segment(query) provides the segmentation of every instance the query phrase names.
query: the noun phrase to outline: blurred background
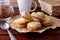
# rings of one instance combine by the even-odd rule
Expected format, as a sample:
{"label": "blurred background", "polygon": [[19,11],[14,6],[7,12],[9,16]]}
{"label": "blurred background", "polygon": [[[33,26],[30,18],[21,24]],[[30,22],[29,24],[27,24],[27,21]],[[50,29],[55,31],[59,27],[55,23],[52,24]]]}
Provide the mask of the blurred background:
{"label": "blurred background", "polygon": [[[14,7],[18,7],[17,0],[9,0],[11,1],[11,5]],[[38,0],[34,0],[37,2],[39,8],[39,5]],[[34,7],[33,3],[32,5],[32,9]]]}

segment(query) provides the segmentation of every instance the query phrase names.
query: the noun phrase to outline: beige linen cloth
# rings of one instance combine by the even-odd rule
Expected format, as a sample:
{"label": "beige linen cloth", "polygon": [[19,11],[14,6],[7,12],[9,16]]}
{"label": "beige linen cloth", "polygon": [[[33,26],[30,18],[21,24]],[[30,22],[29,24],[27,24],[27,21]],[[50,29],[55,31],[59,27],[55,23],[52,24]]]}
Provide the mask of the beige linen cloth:
{"label": "beige linen cloth", "polygon": [[[15,16],[11,19],[6,22],[10,25],[11,28],[19,32],[20,33],[24,33],[31,32],[26,28],[16,28],[15,24],[13,22],[15,19],[20,18],[20,15],[16,15],[18,16]],[[60,27],[60,19],[53,17],[51,17],[54,24],[52,26],[39,29],[40,30],[32,31],[35,32],[41,33],[44,32],[46,30],[51,28],[54,29],[58,27]]]}

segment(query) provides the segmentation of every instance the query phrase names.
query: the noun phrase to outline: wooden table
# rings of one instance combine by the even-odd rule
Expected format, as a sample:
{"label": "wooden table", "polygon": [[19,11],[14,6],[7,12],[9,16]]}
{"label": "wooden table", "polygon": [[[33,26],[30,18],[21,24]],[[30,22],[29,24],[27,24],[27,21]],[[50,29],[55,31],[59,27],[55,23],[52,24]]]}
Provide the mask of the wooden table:
{"label": "wooden table", "polygon": [[[46,32],[40,33],[19,33],[16,31],[12,29],[9,30],[13,33],[17,40],[60,40],[60,28],[57,28],[53,30],[51,29],[44,31]],[[1,29],[0,30],[0,40],[10,40],[9,36],[8,36],[7,32]],[[18,8],[15,8],[15,15],[17,15],[19,13]],[[40,7],[39,9],[38,7],[36,11],[40,11]]]}

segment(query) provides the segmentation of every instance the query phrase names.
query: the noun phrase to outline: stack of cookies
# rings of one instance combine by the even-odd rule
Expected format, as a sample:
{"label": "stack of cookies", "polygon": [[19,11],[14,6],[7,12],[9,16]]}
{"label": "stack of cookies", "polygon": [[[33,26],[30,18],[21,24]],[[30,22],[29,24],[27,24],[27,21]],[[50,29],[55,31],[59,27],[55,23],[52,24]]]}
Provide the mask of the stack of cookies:
{"label": "stack of cookies", "polygon": [[42,12],[34,12],[30,14],[31,13],[25,11],[21,13],[21,17],[15,20],[14,22],[17,28],[26,28],[30,31],[34,31],[39,29],[43,27],[44,24],[45,27],[50,26],[53,24],[52,19],[47,15]]}

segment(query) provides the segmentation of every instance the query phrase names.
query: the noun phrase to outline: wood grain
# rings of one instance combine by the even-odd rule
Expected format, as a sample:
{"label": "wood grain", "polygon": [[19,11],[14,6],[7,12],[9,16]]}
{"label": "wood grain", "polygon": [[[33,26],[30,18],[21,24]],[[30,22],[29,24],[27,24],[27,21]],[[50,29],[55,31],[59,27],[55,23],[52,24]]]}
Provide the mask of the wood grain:
{"label": "wood grain", "polygon": [[[18,36],[19,35],[15,36],[17,39],[18,40],[60,40],[60,35],[44,35],[40,36],[36,35],[37,36],[31,35],[33,36],[27,35],[22,35]],[[10,40],[9,36],[7,35],[3,36],[5,35],[1,36],[0,35],[0,40]]]}

